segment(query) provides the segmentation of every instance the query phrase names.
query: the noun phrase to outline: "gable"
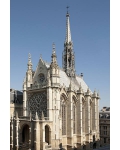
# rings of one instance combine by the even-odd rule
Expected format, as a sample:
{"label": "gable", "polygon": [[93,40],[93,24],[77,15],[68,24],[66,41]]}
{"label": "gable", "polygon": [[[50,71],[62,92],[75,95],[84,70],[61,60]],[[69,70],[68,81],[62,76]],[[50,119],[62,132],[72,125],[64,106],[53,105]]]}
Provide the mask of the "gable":
{"label": "gable", "polygon": [[49,68],[44,61],[40,58],[40,60],[39,61],[36,69],[33,77],[33,84],[40,84],[40,82],[44,82],[42,83],[46,82],[47,79],[47,75],[48,69]]}

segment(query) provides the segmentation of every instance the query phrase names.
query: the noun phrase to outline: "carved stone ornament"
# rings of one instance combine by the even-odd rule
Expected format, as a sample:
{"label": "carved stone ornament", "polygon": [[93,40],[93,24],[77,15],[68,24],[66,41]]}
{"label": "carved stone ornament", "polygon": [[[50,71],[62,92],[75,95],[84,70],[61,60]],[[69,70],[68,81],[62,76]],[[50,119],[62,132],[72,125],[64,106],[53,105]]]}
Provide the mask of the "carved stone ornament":
{"label": "carved stone ornament", "polygon": [[40,72],[44,71],[43,70],[42,66],[41,68],[40,66]]}

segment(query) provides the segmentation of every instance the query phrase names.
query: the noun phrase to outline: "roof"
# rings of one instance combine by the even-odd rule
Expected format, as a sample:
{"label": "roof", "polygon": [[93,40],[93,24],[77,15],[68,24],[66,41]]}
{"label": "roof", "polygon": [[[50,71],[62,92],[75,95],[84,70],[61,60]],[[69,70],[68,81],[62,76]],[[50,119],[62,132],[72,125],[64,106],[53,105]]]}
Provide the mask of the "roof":
{"label": "roof", "polygon": [[103,107],[100,112],[108,112],[109,111],[110,113],[110,107]]}
{"label": "roof", "polygon": [[103,118],[110,119],[110,107],[103,107],[102,111],[101,109],[99,113],[99,118]]}
{"label": "roof", "polygon": [[[60,81],[60,85],[63,86],[63,85],[67,87],[69,87],[70,83],[71,80],[71,83],[74,89],[77,90],[78,90],[80,86],[80,84],[84,92],[87,92],[88,86],[87,85],[81,76],[77,76],[76,74],[76,78],[72,78],[67,76],[67,75],[64,71],[63,69],[59,68],[60,70],[59,69]],[[50,66],[50,64],[45,62],[44,62],[47,68],[51,67]],[[90,91],[92,94],[91,90]]]}
{"label": "roof", "polygon": [[10,89],[10,103],[15,103],[22,104],[23,102],[23,92],[22,92],[18,90]]}

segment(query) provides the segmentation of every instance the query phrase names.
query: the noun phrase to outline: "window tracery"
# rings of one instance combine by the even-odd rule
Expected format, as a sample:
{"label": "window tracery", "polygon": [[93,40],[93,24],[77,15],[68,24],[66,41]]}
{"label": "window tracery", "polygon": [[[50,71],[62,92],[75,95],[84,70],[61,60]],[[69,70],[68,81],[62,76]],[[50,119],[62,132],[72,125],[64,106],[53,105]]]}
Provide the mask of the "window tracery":
{"label": "window tracery", "polygon": [[73,134],[75,134],[76,127],[75,129],[76,120],[75,117],[76,117],[75,113],[76,107],[75,109],[75,104],[73,104]]}
{"label": "window tracery", "polygon": [[85,100],[86,99],[82,98],[82,129],[84,133],[85,131]]}
{"label": "window tracery", "polygon": [[34,119],[36,112],[38,113],[38,117],[41,118],[42,112],[43,111],[45,117],[47,117],[47,101],[46,94],[44,93],[37,93],[33,95],[32,95],[29,100],[29,109]]}
{"label": "window tracery", "polygon": [[76,117],[76,102],[77,102],[74,96],[73,98],[73,134],[76,134],[76,126],[77,122]]}
{"label": "window tracery", "polygon": [[61,110],[62,114],[62,135],[66,135],[66,104],[65,97],[63,96],[61,96],[61,108],[62,112]]}

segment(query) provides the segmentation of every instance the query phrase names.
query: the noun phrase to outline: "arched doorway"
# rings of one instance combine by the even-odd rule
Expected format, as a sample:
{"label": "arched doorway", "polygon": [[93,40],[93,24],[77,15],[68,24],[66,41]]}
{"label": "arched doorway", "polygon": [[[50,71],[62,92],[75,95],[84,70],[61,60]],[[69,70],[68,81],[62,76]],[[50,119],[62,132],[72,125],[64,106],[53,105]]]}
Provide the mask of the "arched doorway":
{"label": "arched doorway", "polygon": [[96,143],[93,144],[93,149],[96,149]]}
{"label": "arched doorway", "polygon": [[50,129],[48,125],[46,125],[45,128],[45,142],[49,144],[48,145],[50,144]]}
{"label": "arched doorway", "polygon": [[22,142],[25,143],[29,143],[29,127],[26,123],[26,126],[25,124],[22,130]]}
{"label": "arched doorway", "polygon": [[86,145],[83,145],[83,150],[86,150]]}

